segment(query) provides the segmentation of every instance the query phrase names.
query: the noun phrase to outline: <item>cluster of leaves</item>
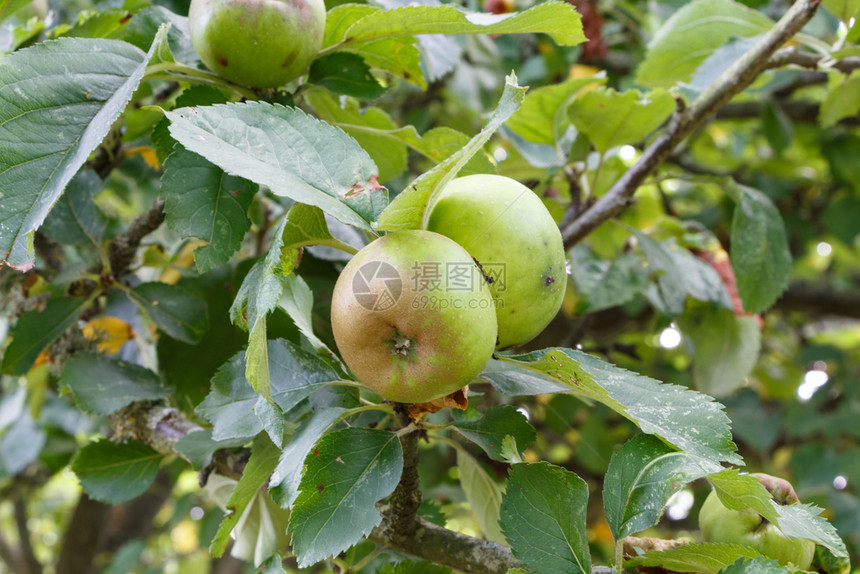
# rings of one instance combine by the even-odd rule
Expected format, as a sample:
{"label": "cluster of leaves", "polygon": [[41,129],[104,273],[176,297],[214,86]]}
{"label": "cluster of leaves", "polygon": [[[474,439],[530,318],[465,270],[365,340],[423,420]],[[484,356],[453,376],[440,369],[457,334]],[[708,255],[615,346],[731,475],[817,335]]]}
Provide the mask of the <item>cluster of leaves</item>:
{"label": "cluster of leaves", "polygon": [[[13,16],[23,1],[0,3],[0,19],[10,15],[0,40],[0,243],[4,310],[10,330],[0,364],[4,392],[0,405],[0,480],[14,485],[39,467],[54,475],[69,464],[89,497],[115,505],[142,495],[175,455],[208,474],[207,494],[226,511],[208,546],[214,557],[230,551],[266,572],[280,572],[289,555],[301,569],[332,559],[351,569],[395,568],[366,541],[382,519],[377,503],[393,494],[404,467],[402,415],[353,381],[332,346],[325,302],[342,261],[377,234],[424,227],[436,192],[456,175],[496,171],[533,184],[560,221],[574,217],[607,194],[678,108],[732,78],[720,76],[775,25],[763,12],[732,0],[695,0],[653,23],[633,5],[622,12],[641,26],[624,33],[653,34],[633,77],[584,71],[572,46],[585,41],[579,16],[570,4],[551,0],[510,16],[494,16],[443,5],[331,6],[323,49],[300,84],[260,93],[227,83],[201,68],[188,39],[186,18],[162,5],[83,12],[72,25]],[[705,476],[730,506],[754,508],[789,535],[811,539],[840,559],[849,551],[816,505],[774,506],[767,491],[735,467],[742,464],[720,396],[735,413],[735,433],[761,454],[778,440],[755,427],[755,411],[781,388],[770,359],[799,345],[779,318],[761,317],[785,291],[804,252],[792,244],[800,227],[781,203],[799,185],[780,174],[827,169],[807,187],[825,190],[825,200],[797,199],[803,209],[825,205],[824,230],[841,241],[841,257],[856,255],[858,183],[849,152],[860,146],[849,122],[858,111],[856,1],[832,0],[816,25],[797,40],[810,48],[786,55],[829,64],[824,78],[807,79],[795,68],[763,74],[732,106],[756,105],[761,123],[727,132],[714,123],[694,136],[637,193],[638,204],[570,249],[571,285],[560,321],[533,350],[498,356],[487,366],[465,412],[443,410],[420,424],[431,446],[421,456],[455,468],[456,496],[469,504],[473,532],[508,547],[529,571],[585,573],[592,569],[593,491],[603,491],[597,509],[614,545],[657,524],[670,498]],[[697,544],[639,556],[627,564],[710,573],[785,571],[739,547]],[[595,412],[579,432],[609,437],[602,461],[541,462],[556,412],[566,433],[580,410],[570,400]],[[857,446],[821,452],[812,441],[791,462],[802,485],[817,485],[838,473],[856,477]],[[571,342],[577,316],[596,317],[620,308],[625,317],[649,321],[633,343],[595,330]],[[670,385],[645,375],[650,334],[673,324],[683,333],[690,354],[651,369]],[[406,103],[444,84],[465,104],[447,125]],[[850,364],[850,346],[822,326],[811,359]],[[445,526],[439,502],[453,484],[446,472],[425,480],[429,497],[419,514]],[[790,116],[799,90],[820,103],[816,126],[796,128]],[[798,439],[830,432],[817,411],[793,413]],[[189,420],[180,436],[158,434],[165,404]],[[246,447],[241,475],[218,474],[217,456]],[[570,347],[580,342],[635,350],[606,359]],[[858,509],[858,500],[843,492],[827,506]],[[835,410],[849,428],[856,395]],[[766,390],[752,397],[737,391],[752,377]],[[484,152],[493,145],[508,157],[499,163]],[[501,81],[512,58],[521,72]],[[139,250],[139,258],[122,257],[123,244]],[[763,327],[775,333],[772,348],[762,337]],[[827,467],[824,479],[802,469]],[[501,482],[491,468],[507,469]]]}

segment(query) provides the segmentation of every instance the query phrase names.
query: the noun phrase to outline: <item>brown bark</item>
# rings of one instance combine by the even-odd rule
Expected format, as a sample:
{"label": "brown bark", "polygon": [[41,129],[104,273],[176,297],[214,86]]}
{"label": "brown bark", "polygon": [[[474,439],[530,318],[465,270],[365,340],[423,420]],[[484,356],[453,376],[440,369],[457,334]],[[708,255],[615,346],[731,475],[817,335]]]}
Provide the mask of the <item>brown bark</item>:
{"label": "brown bark", "polygon": [[110,507],[89,497],[86,493],[82,493],[65,532],[65,536],[57,562],[55,570],[56,574],[96,574],[98,571],[94,565],[101,527],[108,513]]}

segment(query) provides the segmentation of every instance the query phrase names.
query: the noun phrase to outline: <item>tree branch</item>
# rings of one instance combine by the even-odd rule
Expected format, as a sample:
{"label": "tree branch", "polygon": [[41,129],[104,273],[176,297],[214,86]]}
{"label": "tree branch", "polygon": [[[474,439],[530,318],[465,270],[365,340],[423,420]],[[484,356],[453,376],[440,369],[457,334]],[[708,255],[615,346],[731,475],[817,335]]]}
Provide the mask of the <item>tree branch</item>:
{"label": "tree branch", "polygon": [[26,568],[27,574],[40,574],[44,571],[42,565],[36,557],[30,539],[30,531],[27,523],[28,519],[25,499],[18,496],[13,503],[13,509],[15,522],[18,530],[21,555],[21,562]]}
{"label": "tree branch", "polygon": [[672,117],[667,127],[644,151],[638,162],[623,175],[606,194],[562,229],[565,248],[569,249],[601,224],[624,210],[631,204],[633,195],[646,178],[671,154],[675,147],[718,109],[748,86],[770,63],[770,59],[782,45],[797,33],[812,18],[821,0],[797,0],[786,13],[760,41],[722,74],[686,109],[679,108]]}
{"label": "tree branch", "polygon": [[65,532],[65,538],[58,558],[55,567],[56,574],[91,574],[97,571],[92,561],[95,557],[102,525],[109,509],[107,505],[91,498],[83,491]]}
{"label": "tree branch", "polygon": [[826,70],[833,69],[843,73],[848,74],[854,70],[860,69],[860,57],[854,56],[835,60],[823,55],[811,52],[801,51],[794,47],[788,47],[777,50],[768,61],[766,68],[778,68],[790,65],[794,65],[805,68],[815,70]]}
{"label": "tree branch", "polygon": [[416,518],[413,532],[408,536],[402,536],[395,528],[390,515],[384,513],[382,523],[372,531],[369,539],[385,546],[459,571],[480,574],[504,574],[508,569],[524,567],[514,557],[510,549],[502,545],[473,537],[438,526],[420,518]]}
{"label": "tree branch", "polygon": [[148,211],[136,218],[128,230],[124,233],[115,237],[109,245],[108,252],[111,271],[115,277],[123,276],[133,261],[138,247],[144,237],[158,228],[164,222],[164,200],[157,200]]}
{"label": "tree branch", "polygon": [[800,282],[792,283],[775,305],[779,309],[804,312],[817,315],[829,315],[854,318],[860,319],[860,290],[836,290],[830,284],[806,282]]}
{"label": "tree branch", "polygon": [[16,551],[5,538],[0,531],[0,561],[5,564],[10,574],[21,574],[24,572],[24,568],[20,566],[21,560]]}
{"label": "tree branch", "polygon": [[[403,451],[403,468],[401,478],[390,499],[389,510],[393,528],[400,536],[411,537],[418,524],[418,511],[422,498],[420,487],[418,471],[418,464],[419,460],[418,451],[419,434],[416,430],[403,435],[400,439]],[[400,415],[401,422],[408,424],[408,417]]]}
{"label": "tree branch", "polygon": [[[716,118],[720,120],[732,120],[755,119],[761,118],[765,104],[761,102],[739,102],[725,105],[716,113]],[[780,107],[789,119],[795,122],[813,123],[818,121],[820,107],[818,103],[799,100],[784,102],[780,102]],[[860,125],[860,117],[849,117],[838,121],[839,125],[850,126]]]}

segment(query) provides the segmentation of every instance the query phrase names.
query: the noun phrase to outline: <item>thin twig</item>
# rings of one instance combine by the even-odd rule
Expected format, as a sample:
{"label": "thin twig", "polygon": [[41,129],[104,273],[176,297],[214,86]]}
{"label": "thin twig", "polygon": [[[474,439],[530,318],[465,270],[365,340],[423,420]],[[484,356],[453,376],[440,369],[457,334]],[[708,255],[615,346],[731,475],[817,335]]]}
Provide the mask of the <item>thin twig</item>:
{"label": "thin twig", "polygon": [[718,109],[753,82],[756,77],[769,65],[770,59],[782,45],[802,29],[815,13],[821,0],[797,0],[787,12],[761,40],[722,74],[686,109],[678,109],[663,132],[645,149],[638,162],[626,172],[605,195],[562,230],[565,248],[570,248],[604,222],[618,214],[631,204],[633,195],[645,179],[671,154],[675,147]]}
{"label": "thin twig", "polygon": [[857,69],[860,69],[860,57],[853,56],[835,60],[816,53],[798,50],[796,47],[788,47],[777,50],[769,59],[766,68],[778,68],[793,65],[813,70],[819,70],[821,71],[831,69],[847,74]]}

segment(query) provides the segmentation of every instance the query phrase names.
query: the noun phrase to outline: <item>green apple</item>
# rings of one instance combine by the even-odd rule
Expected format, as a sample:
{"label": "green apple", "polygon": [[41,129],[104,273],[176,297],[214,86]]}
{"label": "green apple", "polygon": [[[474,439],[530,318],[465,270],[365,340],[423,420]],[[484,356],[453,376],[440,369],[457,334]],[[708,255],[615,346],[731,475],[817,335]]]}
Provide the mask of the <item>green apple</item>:
{"label": "green apple", "polygon": [[326,14],[324,0],[192,0],[189,9],[189,25],[192,44],[202,61],[212,70],[222,77],[235,83],[257,88],[270,88],[280,86],[295,78],[305,70],[320,50],[324,36]]}
{"label": "green apple", "polygon": [[519,182],[504,176],[479,174],[454,179],[442,191],[432,207],[427,229],[443,234],[463,246],[480,264],[491,281],[491,290],[495,299],[499,333],[498,348],[503,349],[519,346],[533,339],[548,325],[560,308],[567,285],[566,259],[562,239],[557,224],[538,196]]}
{"label": "green apple", "polygon": [[[810,567],[815,551],[815,543],[806,539],[788,538],[778,528],[752,509],[746,509],[738,511],[727,508],[720,500],[716,491],[712,491],[706,499],[699,513],[699,525],[704,541],[712,542],[736,544],[753,548],[765,556],[778,560],[783,565],[791,564],[804,571]],[[756,474],[762,483],[773,495],[776,502],[780,504],[796,504],[798,500],[793,488],[786,480],[768,475]]]}
{"label": "green apple", "polygon": [[494,351],[497,332],[494,304],[487,282],[467,251],[455,242],[441,235],[427,231],[412,230],[388,234],[374,241],[359,251],[348,263],[339,276],[333,292],[331,318],[334,337],[343,360],[361,382],[382,397],[396,402],[422,403],[450,394],[465,386],[481,372]]}

